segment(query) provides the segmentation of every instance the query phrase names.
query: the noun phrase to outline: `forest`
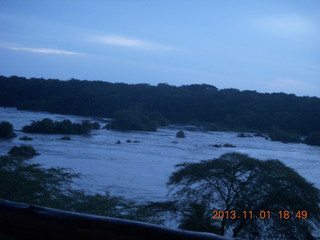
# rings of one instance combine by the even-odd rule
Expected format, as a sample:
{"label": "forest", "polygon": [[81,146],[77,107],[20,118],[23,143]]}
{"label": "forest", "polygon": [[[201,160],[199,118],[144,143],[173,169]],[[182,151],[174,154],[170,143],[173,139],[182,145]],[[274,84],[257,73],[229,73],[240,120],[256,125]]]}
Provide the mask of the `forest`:
{"label": "forest", "polygon": [[[14,107],[25,110],[46,111],[54,113],[113,118],[120,115],[125,111],[129,112],[136,111],[148,117],[153,121],[157,123],[190,124],[204,126],[211,130],[221,130],[265,132],[278,136],[273,139],[279,139],[279,132],[283,135],[292,134],[305,136],[320,132],[320,98],[307,96],[299,97],[293,94],[277,93],[261,93],[254,91],[242,91],[235,89],[219,89],[214,86],[203,84],[197,84],[177,86],[161,83],[155,86],[147,84],[137,84],[115,83],[100,81],[89,81],[72,79],[67,81],[53,79],[33,78],[28,79],[23,77],[12,76],[10,77],[0,76],[0,106],[9,107]],[[114,123],[113,128],[119,127]]]}

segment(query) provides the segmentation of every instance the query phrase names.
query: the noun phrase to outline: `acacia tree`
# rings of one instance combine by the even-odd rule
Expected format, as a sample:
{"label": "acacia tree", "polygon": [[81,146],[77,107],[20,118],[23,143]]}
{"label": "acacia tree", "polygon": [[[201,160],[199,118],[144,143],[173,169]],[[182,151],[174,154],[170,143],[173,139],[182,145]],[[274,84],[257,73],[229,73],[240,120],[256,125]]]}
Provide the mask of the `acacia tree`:
{"label": "acacia tree", "polygon": [[[320,212],[320,191],[293,170],[277,160],[261,161],[240,153],[227,153],[216,159],[194,163],[186,163],[178,165],[179,169],[171,175],[168,184],[171,188],[170,194],[176,199],[171,205],[170,211],[178,213],[181,222],[180,227],[188,229],[213,232],[223,235],[230,233],[235,237],[254,239],[314,239],[311,234],[312,228],[319,228]],[[217,219],[212,219],[214,210],[227,212],[230,214]],[[270,211],[270,218],[264,219],[258,218],[261,211],[266,212]],[[290,218],[285,220],[281,214],[285,211],[290,211]],[[297,214],[304,210],[308,217],[302,217]],[[244,216],[244,212],[252,211],[252,215]]]}

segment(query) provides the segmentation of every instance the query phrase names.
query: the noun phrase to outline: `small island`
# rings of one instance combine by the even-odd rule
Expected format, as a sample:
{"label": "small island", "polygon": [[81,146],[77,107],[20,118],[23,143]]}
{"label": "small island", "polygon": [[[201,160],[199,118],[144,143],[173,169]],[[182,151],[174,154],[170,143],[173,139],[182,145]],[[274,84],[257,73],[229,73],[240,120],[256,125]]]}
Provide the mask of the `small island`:
{"label": "small island", "polygon": [[87,134],[93,129],[97,129],[98,127],[97,123],[91,123],[90,121],[86,120],[82,121],[80,125],[80,123],[73,123],[69,120],[57,121],[53,121],[52,119],[46,118],[40,121],[34,121],[29,125],[23,127],[22,131],[28,133],[35,133],[56,134]]}
{"label": "small island", "polygon": [[26,158],[30,158],[37,155],[41,155],[30,145],[22,145],[20,146],[16,146],[12,147],[8,153],[10,156]]}
{"label": "small island", "polygon": [[185,138],[185,134],[184,131],[181,130],[177,132],[176,135],[177,138]]}

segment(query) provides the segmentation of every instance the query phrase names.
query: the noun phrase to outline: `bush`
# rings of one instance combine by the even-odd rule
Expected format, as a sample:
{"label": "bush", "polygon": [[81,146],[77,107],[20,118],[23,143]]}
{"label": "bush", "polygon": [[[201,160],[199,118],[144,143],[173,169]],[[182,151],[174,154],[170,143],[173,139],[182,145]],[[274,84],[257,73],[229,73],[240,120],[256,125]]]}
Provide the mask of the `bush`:
{"label": "bush", "polygon": [[68,136],[64,136],[59,139],[61,140],[70,140],[72,139]]}
{"label": "bush", "polygon": [[20,137],[19,140],[29,141],[33,140],[33,138],[26,136],[22,137]]}
{"label": "bush", "polygon": [[8,139],[11,138],[16,137],[16,135],[13,131],[13,125],[9,122],[5,121],[1,121],[3,122],[0,122],[0,138]]}
{"label": "bush", "polygon": [[177,132],[176,135],[177,138],[185,138],[185,133],[181,130]]}
{"label": "bush", "polygon": [[92,124],[92,128],[96,130],[100,129],[100,124],[97,122],[93,122]]}
{"label": "bush", "polygon": [[263,133],[261,132],[257,132],[253,134],[255,135],[253,136],[258,137],[265,137]]}
{"label": "bush", "polygon": [[318,132],[314,133],[312,133],[307,136],[304,141],[304,143],[305,143],[309,145],[320,146],[320,133]]}
{"label": "bush", "polygon": [[18,147],[16,146],[12,147],[8,153],[9,155],[19,157],[29,158],[40,154],[30,145],[22,145]]}
{"label": "bush", "polygon": [[158,126],[165,126],[169,124],[169,121],[158,112],[151,112],[147,113],[147,116],[152,120],[156,122]]}
{"label": "bush", "polygon": [[222,145],[223,144],[220,144],[208,145],[216,148],[226,147],[229,148],[235,148],[236,146],[232,144],[226,143]]}
{"label": "bush", "polygon": [[222,146],[224,147],[235,148],[236,146],[232,144],[226,143]]}
{"label": "bush", "polygon": [[241,133],[236,136],[238,137],[244,138],[248,137],[252,137],[252,135],[248,134]]}
{"label": "bush", "polygon": [[213,145],[208,145],[216,148],[221,148],[223,146],[220,144],[215,144]]}
{"label": "bush", "polygon": [[113,121],[105,126],[105,128],[109,129],[118,130],[123,130],[128,131],[126,130],[147,131],[156,131],[157,125],[157,123],[145,115],[141,113],[137,110],[122,110],[124,111],[117,112],[114,117],[114,121]]}
{"label": "bush", "polygon": [[301,142],[301,138],[300,136],[296,134],[283,131],[279,130],[275,130],[270,133],[269,132],[269,136],[272,142],[273,141],[280,141],[286,143],[297,143]]}
{"label": "bush", "polygon": [[32,133],[58,134],[87,134],[95,127],[97,127],[97,124],[91,123],[92,122],[86,120],[81,122],[81,124],[76,123],[72,123],[70,120],[56,121],[51,120],[53,119],[46,118],[40,121],[33,121],[31,125],[24,126],[22,130],[23,132]]}

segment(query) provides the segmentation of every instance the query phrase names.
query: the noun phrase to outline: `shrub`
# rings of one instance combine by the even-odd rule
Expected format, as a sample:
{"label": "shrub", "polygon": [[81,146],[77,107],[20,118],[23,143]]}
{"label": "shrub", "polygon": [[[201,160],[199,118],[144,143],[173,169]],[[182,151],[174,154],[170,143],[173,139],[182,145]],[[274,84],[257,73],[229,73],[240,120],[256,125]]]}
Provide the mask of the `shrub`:
{"label": "shrub", "polygon": [[97,122],[93,122],[92,124],[92,128],[96,130],[100,129],[100,124]]}
{"label": "shrub", "polygon": [[252,137],[252,135],[248,134],[241,133],[236,136],[238,137],[244,138],[248,137]]}
{"label": "shrub", "polygon": [[148,117],[137,110],[122,110],[124,111],[117,112],[114,117],[114,121],[113,121],[105,126],[105,128],[110,129],[119,130],[123,130],[150,131],[156,131],[157,123]]}
{"label": "shrub", "polygon": [[315,132],[317,133],[312,133],[307,136],[304,141],[304,143],[308,144],[309,145],[320,146],[320,132]]}
{"label": "shrub", "polygon": [[30,145],[22,145],[20,146],[16,146],[12,147],[8,153],[8,154],[12,156],[16,156],[20,157],[29,158],[40,154]]}
{"label": "shrub", "polygon": [[72,139],[68,136],[64,136],[59,139],[61,140],[70,140]]}
{"label": "shrub", "polygon": [[232,144],[226,143],[222,145],[223,144],[220,144],[208,145],[216,148],[226,147],[231,148],[235,148],[236,146]]}
{"label": "shrub", "polygon": [[3,122],[0,122],[0,138],[8,139],[11,138],[16,137],[16,135],[13,131],[13,125],[9,122],[5,121],[1,121]]}
{"label": "shrub", "polygon": [[273,130],[270,134],[269,132],[269,136],[272,142],[273,141],[280,141],[286,143],[297,143],[301,142],[301,139],[299,135],[292,133],[287,132],[285,131],[277,130]]}
{"label": "shrub", "polygon": [[226,143],[222,146],[224,147],[235,148],[236,146],[232,144]]}
{"label": "shrub", "polygon": [[161,126],[165,126],[169,124],[169,121],[164,117],[163,116],[163,115],[158,112],[151,112],[147,113],[147,115],[149,118],[157,123],[157,125]]}
{"label": "shrub", "polygon": [[20,137],[19,140],[22,140],[29,141],[33,140],[33,138],[26,136],[22,137]]}
{"label": "shrub", "polygon": [[85,120],[80,124],[76,123],[72,123],[70,120],[56,121],[51,120],[53,119],[46,118],[40,121],[33,121],[30,125],[24,126],[22,130],[23,132],[32,133],[58,134],[88,134],[93,128],[98,126],[95,124],[93,124],[89,121]]}
{"label": "shrub", "polygon": [[177,132],[176,135],[177,138],[185,138],[185,134],[184,131],[181,130]]}
{"label": "shrub", "polygon": [[263,133],[261,132],[257,132],[253,134],[255,135],[253,136],[258,137],[265,137]]}

